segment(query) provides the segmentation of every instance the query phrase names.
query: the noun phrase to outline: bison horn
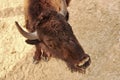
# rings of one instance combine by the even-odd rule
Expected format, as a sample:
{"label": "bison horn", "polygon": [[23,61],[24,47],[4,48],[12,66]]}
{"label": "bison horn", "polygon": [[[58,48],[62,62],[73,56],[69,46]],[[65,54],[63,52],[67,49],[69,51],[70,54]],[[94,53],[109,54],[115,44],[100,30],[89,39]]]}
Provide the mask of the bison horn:
{"label": "bison horn", "polygon": [[30,33],[27,32],[22,29],[20,25],[19,25],[17,21],[15,21],[15,23],[19,32],[26,38],[30,40],[33,40],[38,39],[37,31]]}
{"label": "bison horn", "polygon": [[61,14],[66,17],[67,13],[67,5],[65,0],[61,0],[61,7],[60,14]]}

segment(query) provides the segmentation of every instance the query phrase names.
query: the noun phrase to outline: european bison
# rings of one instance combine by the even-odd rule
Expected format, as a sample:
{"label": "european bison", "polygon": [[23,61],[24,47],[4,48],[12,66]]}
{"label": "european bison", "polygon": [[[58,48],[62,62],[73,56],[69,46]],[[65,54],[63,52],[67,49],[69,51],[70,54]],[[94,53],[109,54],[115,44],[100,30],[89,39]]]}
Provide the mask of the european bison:
{"label": "european bison", "polygon": [[[48,60],[51,56],[57,58],[58,58],[66,62],[66,63],[71,70],[74,71],[84,72],[87,67],[89,66],[91,61],[90,56],[85,53],[82,47],[81,47],[74,34],[71,27],[68,22],[67,22],[65,17],[67,12],[66,5],[66,4],[65,0],[60,0],[62,1],[61,3],[62,7],[60,11],[58,12],[53,8],[46,8],[41,11],[43,12],[39,12],[38,16],[32,17],[34,18],[31,25],[35,28],[34,29],[33,32],[28,32],[24,31],[18,23],[19,22],[15,22],[18,29],[21,34],[29,40],[27,41],[35,41],[36,48],[36,52],[34,58],[36,60],[40,60],[41,56],[46,57]],[[29,24],[28,28],[30,26]],[[31,18],[30,20],[32,20]],[[37,6],[37,3],[36,4]]]}

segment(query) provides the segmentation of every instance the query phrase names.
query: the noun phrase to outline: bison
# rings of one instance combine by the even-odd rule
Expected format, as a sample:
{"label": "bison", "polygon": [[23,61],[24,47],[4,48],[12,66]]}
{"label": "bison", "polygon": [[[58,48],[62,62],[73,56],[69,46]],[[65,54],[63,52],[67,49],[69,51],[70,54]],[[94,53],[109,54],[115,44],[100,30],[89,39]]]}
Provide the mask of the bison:
{"label": "bison", "polygon": [[[66,6],[66,2],[65,0],[61,0],[61,10],[59,12],[57,11],[53,8],[46,8],[41,11],[37,16],[34,15],[35,17],[31,23],[27,27],[31,26],[32,25],[33,32],[28,32],[24,31],[18,23],[19,22],[15,22],[16,25],[19,31],[24,37],[28,39],[27,41],[31,41],[35,42],[36,50],[34,58],[34,60],[38,60],[38,62],[41,58],[41,56],[46,57],[44,58],[50,59],[51,56],[62,60],[65,61],[69,68],[73,71],[85,72],[85,69],[90,65],[91,61],[90,56],[84,52],[83,48],[81,46],[75,36],[70,25],[67,21],[66,19],[67,11]],[[33,1],[35,0],[30,0]],[[38,5],[40,5],[39,3]],[[32,20],[31,18],[30,20]],[[37,6],[37,3],[36,4]]]}

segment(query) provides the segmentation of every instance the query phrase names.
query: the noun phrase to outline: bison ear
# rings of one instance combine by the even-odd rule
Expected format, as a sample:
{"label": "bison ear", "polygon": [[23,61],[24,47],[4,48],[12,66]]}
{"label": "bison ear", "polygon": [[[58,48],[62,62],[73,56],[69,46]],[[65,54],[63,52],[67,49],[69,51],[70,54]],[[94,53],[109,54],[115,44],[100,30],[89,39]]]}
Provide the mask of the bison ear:
{"label": "bison ear", "polygon": [[24,41],[27,42],[25,43],[32,45],[34,45],[39,43],[42,42],[37,39],[35,40],[30,40],[28,39]]}

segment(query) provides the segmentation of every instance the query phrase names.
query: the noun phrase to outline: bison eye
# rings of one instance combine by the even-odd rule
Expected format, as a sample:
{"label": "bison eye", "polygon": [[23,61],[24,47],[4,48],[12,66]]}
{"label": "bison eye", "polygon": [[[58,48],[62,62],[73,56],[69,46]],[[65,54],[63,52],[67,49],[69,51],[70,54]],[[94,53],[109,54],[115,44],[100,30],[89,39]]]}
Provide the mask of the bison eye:
{"label": "bison eye", "polygon": [[52,47],[50,48],[54,47],[51,43],[49,46],[50,47]]}
{"label": "bison eye", "polygon": [[49,48],[55,48],[55,45],[53,41],[49,40],[48,39],[47,43],[46,43]]}

